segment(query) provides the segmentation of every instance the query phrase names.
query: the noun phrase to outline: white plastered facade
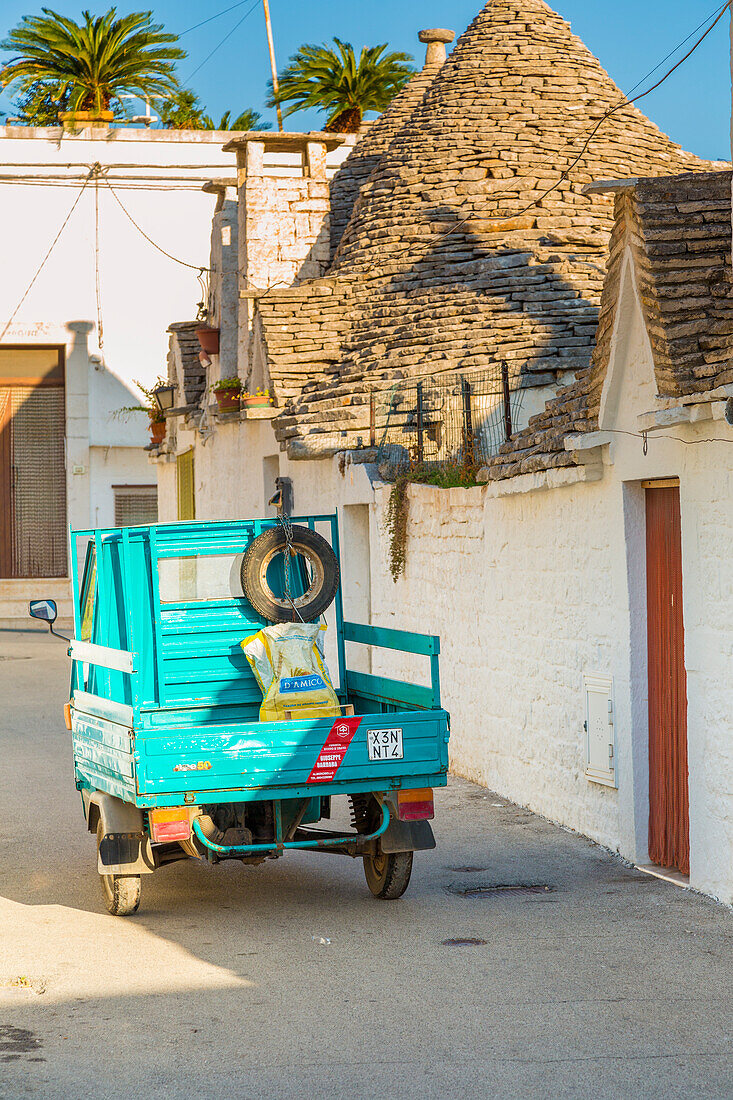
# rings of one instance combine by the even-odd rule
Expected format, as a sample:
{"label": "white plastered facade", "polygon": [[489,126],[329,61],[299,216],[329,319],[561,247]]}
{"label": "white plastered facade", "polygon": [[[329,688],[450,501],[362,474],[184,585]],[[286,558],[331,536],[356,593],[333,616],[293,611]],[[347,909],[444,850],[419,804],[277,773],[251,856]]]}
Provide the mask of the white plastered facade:
{"label": "white plastered facade", "polygon": [[[119,416],[121,407],[139,405],[135,380],[149,387],[166,371],[167,325],[171,316],[191,313],[201,295],[196,270],[173,262],[141,236],[104,182],[106,178],[133,219],[161,248],[190,264],[208,267],[214,196],[201,190],[210,177],[235,177],[235,156],[222,150],[228,135],[221,133],[86,128],[72,134],[57,128],[28,128],[0,126],[0,152],[3,164],[0,192],[5,262],[0,272],[0,330],[2,347],[31,348],[54,346],[62,349],[65,366],[67,522],[76,529],[114,524],[114,485],[155,486],[156,474],[144,449],[149,440],[147,417],[142,413]],[[58,599],[63,617],[70,615],[68,579],[0,579],[0,619],[26,619],[28,598],[41,595]],[[90,180],[45,264],[43,259],[95,163],[103,170],[98,186]],[[97,243],[102,332],[96,292]],[[99,236],[95,231],[95,190],[97,194]]]}

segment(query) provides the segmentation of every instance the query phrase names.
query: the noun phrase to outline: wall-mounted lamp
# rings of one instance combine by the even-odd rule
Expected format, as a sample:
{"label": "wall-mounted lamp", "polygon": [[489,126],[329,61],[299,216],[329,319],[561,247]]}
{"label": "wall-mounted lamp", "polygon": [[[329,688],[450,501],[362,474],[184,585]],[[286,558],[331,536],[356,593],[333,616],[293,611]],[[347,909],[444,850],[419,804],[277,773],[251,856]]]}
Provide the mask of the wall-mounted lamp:
{"label": "wall-mounted lamp", "polygon": [[156,404],[160,412],[164,414],[174,408],[175,394],[175,387],[171,385],[162,385],[155,388],[152,392]]}

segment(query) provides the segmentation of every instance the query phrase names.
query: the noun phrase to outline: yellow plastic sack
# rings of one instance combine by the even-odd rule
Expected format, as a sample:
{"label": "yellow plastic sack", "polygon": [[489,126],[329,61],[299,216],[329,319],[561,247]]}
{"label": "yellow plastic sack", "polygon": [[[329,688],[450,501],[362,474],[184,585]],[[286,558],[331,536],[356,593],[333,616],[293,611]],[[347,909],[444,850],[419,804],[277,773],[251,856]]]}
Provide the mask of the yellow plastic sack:
{"label": "yellow plastic sack", "polygon": [[299,718],[335,716],[340,713],[340,707],[318,644],[325,627],[315,623],[282,623],[264,628],[243,641],[241,645],[263,694],[260,716],[261,721],[285,720],[287,711]]}

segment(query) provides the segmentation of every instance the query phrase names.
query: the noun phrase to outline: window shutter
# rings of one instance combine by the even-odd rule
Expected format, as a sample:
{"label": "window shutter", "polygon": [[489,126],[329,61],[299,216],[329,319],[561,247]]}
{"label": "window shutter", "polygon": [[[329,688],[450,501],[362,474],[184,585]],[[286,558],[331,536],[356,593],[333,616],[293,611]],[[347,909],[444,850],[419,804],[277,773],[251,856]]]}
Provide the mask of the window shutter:
{"label": "window shutter", "polygon": [[177,456],[177,491],[178,519],[182,521],[191,521],[195,519],[194,470],[194,456],[193,447],[189,451]]}
{"label": "window shutter", "polygon": [[145,525],[157,523],[158,513],[157,486],[113,486],[114,496],[114,524],[118,527]]}

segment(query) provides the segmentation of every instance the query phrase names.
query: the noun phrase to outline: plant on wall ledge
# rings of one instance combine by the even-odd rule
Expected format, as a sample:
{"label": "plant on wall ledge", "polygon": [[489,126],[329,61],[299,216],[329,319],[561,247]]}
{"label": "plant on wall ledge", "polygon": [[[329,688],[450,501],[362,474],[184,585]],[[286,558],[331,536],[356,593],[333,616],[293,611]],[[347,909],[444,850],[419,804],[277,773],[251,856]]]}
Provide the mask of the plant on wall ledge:
{"label": "plant on wall ledge", "polygon": [[147,413],[149,420],[151,435],[151,443],[156,446],[163,442],[166,432],[166,422],[165,415],[159,407],[153,392],[160,387],[168,386],[168,380],[158,377],[153,387],[148,388],[138,381],[134,382],[145,398],[140,404],[133,406],[125,406],[117,409],[113,415],[117,418],[126,418],[129,414]]}
{"label": "plant on wall ledge", "polygon": [[259,408],[268,407],[273,404],[269,389],[264,390],[257,388],[256,393],[253,394],[247,391],[243,391],[242,396],[242,403],[245,408]]}
{"label": "plant on wall ledge", "polygon": [[242,385],[239,378],[222,378],[211,386],[211,390],[214,394],[220,411],[238,411],[240,407],[240,398],[242,390]]}

